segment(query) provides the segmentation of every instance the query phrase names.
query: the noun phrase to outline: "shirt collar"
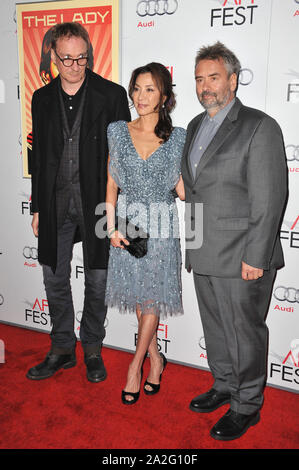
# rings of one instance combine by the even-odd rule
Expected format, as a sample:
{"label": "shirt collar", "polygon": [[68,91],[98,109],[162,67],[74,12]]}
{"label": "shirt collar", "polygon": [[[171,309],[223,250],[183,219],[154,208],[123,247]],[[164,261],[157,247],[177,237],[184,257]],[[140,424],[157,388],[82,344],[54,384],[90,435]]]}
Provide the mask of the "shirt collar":
{"label": "shirt collar", "polygon": [[234,99],[230,102],[223,108],[219,111],[211,118],[207,111],[207,118],[213,121],[217,124],[221,124],[228,113],[233,106],[235,102],[235,98],[232,98]]}
{"label": "shirt collar", "polygon": [[73,99],[79,98],[81,96],[87,81],[87,75],[85,75],[85,77],[84,81],[78,91],[77,91],[75,95],[68,95],[63,89],[60,80],[60,86],[62,93],[63,98],[66,100],[70,98],[71,97]]}

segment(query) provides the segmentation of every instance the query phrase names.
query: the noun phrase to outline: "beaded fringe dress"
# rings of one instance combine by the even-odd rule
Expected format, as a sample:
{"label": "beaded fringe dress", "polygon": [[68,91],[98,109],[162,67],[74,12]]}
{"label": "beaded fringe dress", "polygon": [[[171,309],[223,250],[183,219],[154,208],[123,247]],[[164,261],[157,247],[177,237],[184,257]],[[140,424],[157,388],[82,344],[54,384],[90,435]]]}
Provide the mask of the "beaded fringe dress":
{"label": "beaded fringe dress", "polygon": [[163,318],[183,314],[181,278],[181,251],[179,233],[179,221],[177,207],[173,190],[179,179],[182,154],[186,132],[183,128],[175,127],[169,139],[165,142],[145,160],[139,156],[132,141],[126,121],[119,121],[109,124],[108,129],[108,139],[110,159],[109,172],[120,189],[116,211],[116,217],[126,217],[135,225],[141,227],[150,235],[148,242],[148,252],[143,258],[136,258],[123,249],[117,248],[110,245],[110,249],[106,293],[106,305],[116,308],[122,313],[136,313],[137,304],[143,314],[153,313]]}

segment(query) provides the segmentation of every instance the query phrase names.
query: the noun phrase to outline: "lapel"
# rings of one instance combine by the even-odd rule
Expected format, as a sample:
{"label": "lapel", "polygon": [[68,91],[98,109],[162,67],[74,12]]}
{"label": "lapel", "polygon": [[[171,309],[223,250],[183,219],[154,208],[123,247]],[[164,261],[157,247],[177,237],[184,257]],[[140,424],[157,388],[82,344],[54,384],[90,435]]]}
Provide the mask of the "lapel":
{"label": "lapel", "polygon": [[185,145],[183,162],[184,162],[187,172],[188,175],[192,182],[193,182],[193,177],[192,170],[191,168],[189,155],[192,148],[195,137],[205,115],[205,113],[202,113],[195,118],[194,117],[194,121],[190,130],[187,134],[186,144]]}
{"label": "lapel", "polygon": [[94,80],[93,73],[88,69],[86,69],[87,76],[88,78],[87,82],[86,99],[83,111],[80,134],[80,149],[84,142],[93,124],[97,119],[102,112],[104,108],[105,104],[105,98],[98,88],[98,80]]}
{"label": "lapel", "polygon": [[232,108],[229,112],[209,145],[201,158],[197,168],[196,175],[194,182],[196,182],[200,174],[203,169],[211,159],[219,148],[229,137],[231,133],[234,128],[234,124],[237,119],[239,111],[242,105],[242,104],[237,97],[235,103]]}
{"label": "lapel", "polygon": [[188,167],[189,173],[193,181],[193,174],[192,170],[189,156],[195,139],[198,131],[206,114],[207,113],[202,113],[199,118],[198,122],[194,130],[193,134],[188,151],[188,159],[187,157]]}

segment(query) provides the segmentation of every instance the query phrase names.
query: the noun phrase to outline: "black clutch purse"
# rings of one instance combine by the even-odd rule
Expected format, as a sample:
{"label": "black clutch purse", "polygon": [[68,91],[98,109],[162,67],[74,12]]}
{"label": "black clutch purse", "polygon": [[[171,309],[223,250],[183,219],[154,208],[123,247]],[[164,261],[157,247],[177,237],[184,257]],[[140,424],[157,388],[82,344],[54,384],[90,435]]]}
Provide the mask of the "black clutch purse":
{"label": "black clutch purse", "polygon": [[135,258],[140,258],[144,257],[147,253],[147,246],[149,235],[141,228],[136,226],[129,221],[128,218],[124,219],[117,216],[117,221],[115,225],[115,228],[120,231],[129,242],[129,246],[121,242],[124,247],[131,255],[137,257]]}

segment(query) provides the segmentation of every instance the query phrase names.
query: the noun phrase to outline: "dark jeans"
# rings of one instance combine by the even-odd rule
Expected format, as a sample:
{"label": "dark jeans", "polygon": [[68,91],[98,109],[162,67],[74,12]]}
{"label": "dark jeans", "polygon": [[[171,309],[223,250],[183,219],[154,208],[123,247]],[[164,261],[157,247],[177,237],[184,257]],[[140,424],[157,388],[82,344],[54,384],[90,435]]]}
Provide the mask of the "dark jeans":
{"label": "dark jeans", "polygon": [[76,230],[79,224],[83,240],[83,251],[85,280],[84,303],[82,317],[80,327],[80,338],[85,354],[87,354],[100,351],[105,334],[104,322],[106,317],[107,308],[104,302],[105,295],[107,271],[104,269],[90,269],[87,264],[87,258],[83,223],[72,204],[63,226],[58,230],[57,237],[57,266],[55,274],[49,266],[43,265],[43,272],[45,288],[47,296],[50,316],[52,321],[51,340],[52,344],[51,351],[57,354],[69,353],[75,349],[77,339],[74,330],[74,309],[70,282],[71,272],[71,264],[74,238]]}

